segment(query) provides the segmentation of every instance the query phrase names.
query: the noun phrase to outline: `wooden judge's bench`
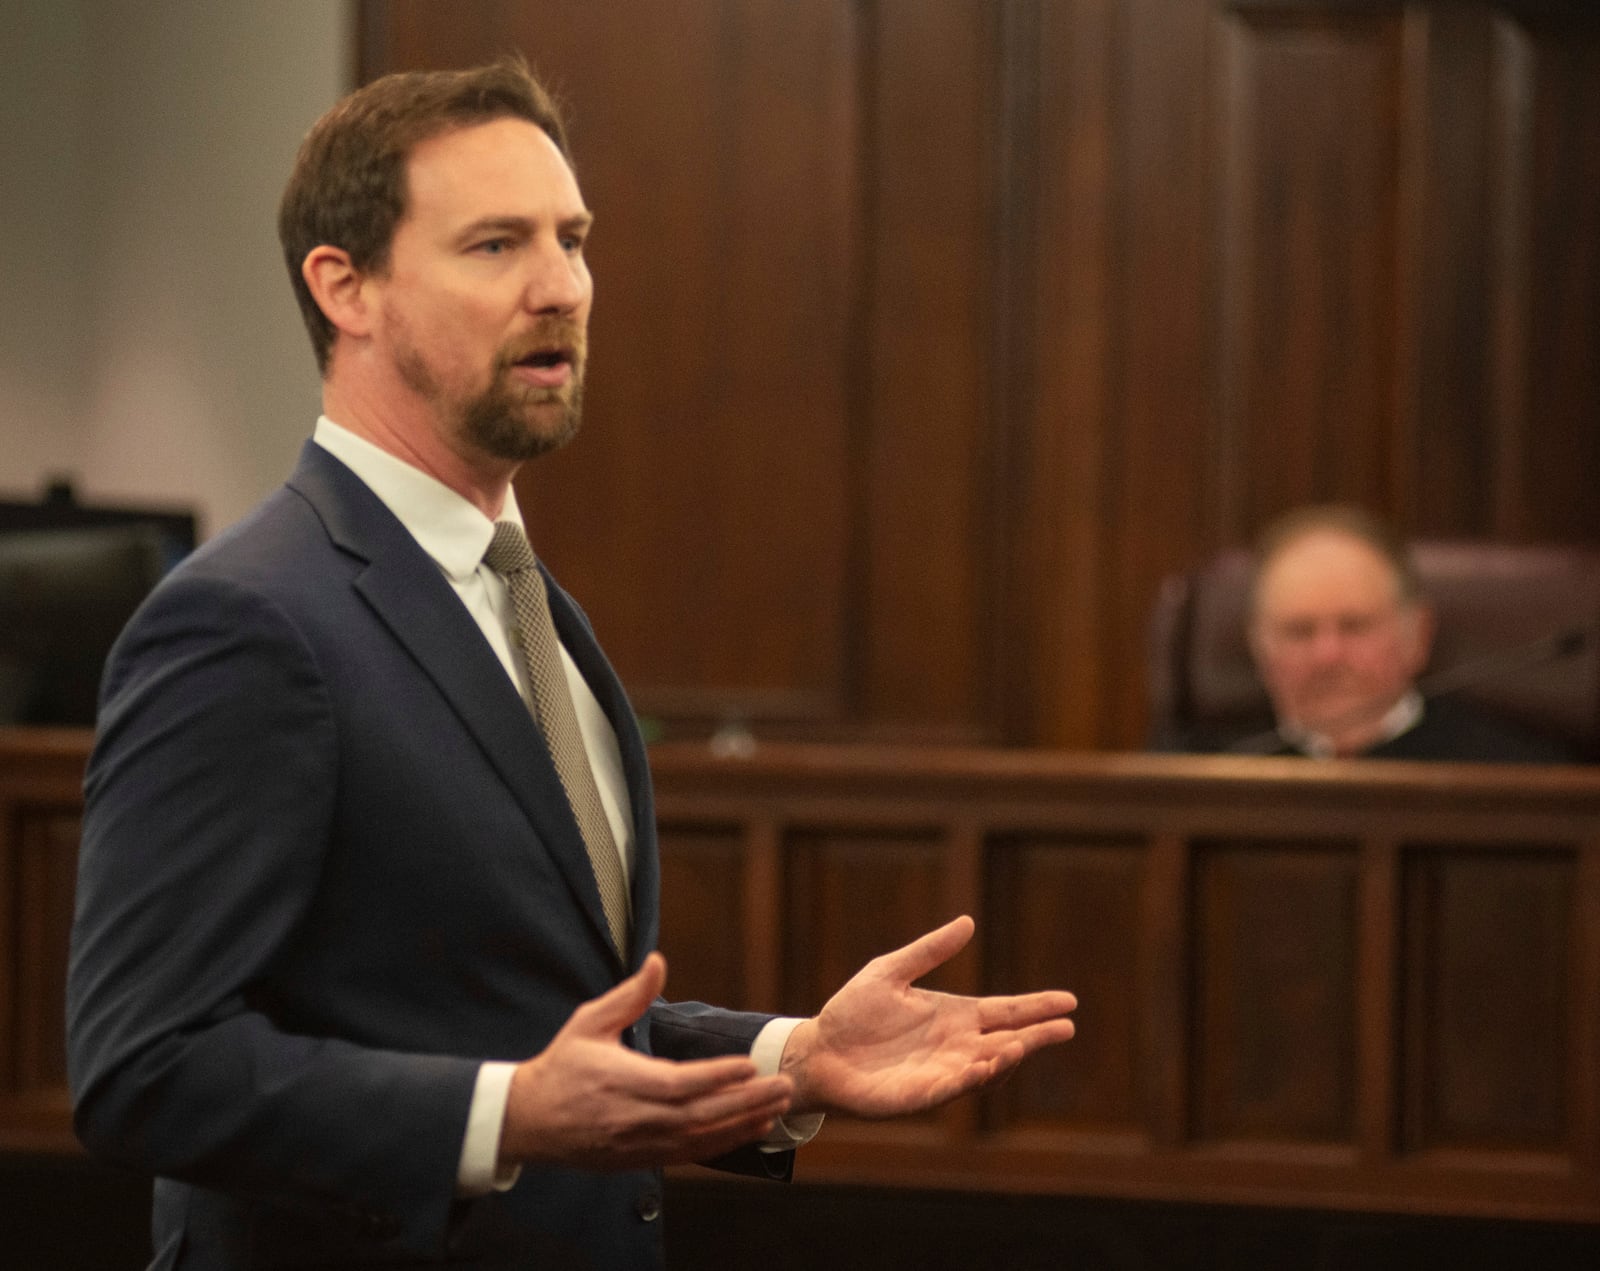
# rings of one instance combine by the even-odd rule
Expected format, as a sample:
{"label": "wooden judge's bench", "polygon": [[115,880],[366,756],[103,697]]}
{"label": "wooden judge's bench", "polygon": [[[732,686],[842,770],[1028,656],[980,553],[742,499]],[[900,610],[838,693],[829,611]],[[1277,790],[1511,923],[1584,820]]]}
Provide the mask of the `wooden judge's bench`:
{"label": "wooden judge's bench", "polygon": [[[875,1194],[1074,1198],[1521,1221],[1600,1231],[1600,1087],[1600,770],[1031,752],[764,745],[745,758],[716,758],[703,746],[666,744],[653,750],[663,861],[663,936],[672,996],[792,1013],[812,1012],[861,963],[962,911],[977,917],[975,945],[929,981],[949,991],[1003,993],[1058,985],[1080,995],[1077,1039],[1031,1060],[993,1092],[912,1121],[861,1123],[835,1117],[801,1155],[795,1189],[883,1189]],[[0,746],[0,1149],[74,1153],[64,1081],[62,990],[87,735],[73,731],[4,731]],[[696,1171],[687,1187],[696,1198],[762,1192]]]}

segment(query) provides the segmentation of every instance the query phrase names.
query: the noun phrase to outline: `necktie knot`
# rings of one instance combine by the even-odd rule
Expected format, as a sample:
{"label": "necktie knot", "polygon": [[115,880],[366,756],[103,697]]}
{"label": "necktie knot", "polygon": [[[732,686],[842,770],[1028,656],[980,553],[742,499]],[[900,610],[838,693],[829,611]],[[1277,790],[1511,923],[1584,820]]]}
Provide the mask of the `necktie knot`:
{"label": "necktie knot", "polygon": [[484,554],[484,563],[491,569],[505,577],[533,568],[535,557],[524,530],[513,521],[500,521],[495,524],[493,536]]}

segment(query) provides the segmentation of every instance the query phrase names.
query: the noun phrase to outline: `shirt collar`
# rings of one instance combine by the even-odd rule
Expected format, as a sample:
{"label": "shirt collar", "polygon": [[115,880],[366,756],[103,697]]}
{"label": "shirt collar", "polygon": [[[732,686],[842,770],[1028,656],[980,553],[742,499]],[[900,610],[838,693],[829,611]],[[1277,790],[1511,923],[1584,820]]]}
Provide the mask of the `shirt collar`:
{"label": "shirt collar", "polygon": [[[492,538],[495,524],[470,502],[433,477],[322,415],[313,434],[313,441],[351,469],[389,509],[451,580],[460,584],[475,573]],[[509,490],[499,519],[523,525],[514,490]]]}
{"label": "shirt collar", "polygon": [[[1371,749],[1394,739],[1416,726],[1424,714],[1424,701],[1419,691],[1414,687],[1403,694],[1381,720],[1378,731],[1367,749]],[[1336,757],[1334,745],[1326,735],[1290,724],[1282,724],[1278,730],[1287,742],[1309,757],[1320,759]]]}

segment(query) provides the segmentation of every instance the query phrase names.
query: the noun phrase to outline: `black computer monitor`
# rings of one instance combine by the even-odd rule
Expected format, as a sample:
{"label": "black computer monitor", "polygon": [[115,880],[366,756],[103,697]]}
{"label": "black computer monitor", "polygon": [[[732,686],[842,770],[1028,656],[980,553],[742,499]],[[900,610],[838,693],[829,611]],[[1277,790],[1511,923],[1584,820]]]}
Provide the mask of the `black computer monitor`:
{"label": "black computer monitor", "polygon": [[99,684],[106,656],[128,618],[183,551],[182,538],[158,522],[113,519],[100,525],[0,530],[0,723],[73,726],[94,724]]}
{"label": "black computer monitor", "polygon": [[58,480],[48,485],[38,501],[0,500],[0,532],[104,528],[134,524],[154,528],[161,536],[163,553],[169,568],[196,546],[197,522],[194,512],[177,508],[134,507],[79,502],[70,481]]}

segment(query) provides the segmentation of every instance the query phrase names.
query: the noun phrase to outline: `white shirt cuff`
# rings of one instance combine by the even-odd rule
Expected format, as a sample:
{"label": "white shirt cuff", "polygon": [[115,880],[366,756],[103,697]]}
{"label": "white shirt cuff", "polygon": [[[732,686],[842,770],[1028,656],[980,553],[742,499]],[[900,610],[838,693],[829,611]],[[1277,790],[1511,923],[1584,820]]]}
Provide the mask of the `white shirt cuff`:
{"label": "white shirt cuff", "polygon": [[479,1069],[469,1110],[469,1116],[458,1169],[456,1191],[459,1196],[468,1197],[509,1190],[520,1174],[520,1165],[503,1170],[498,1169],[499,1143],[515,1064],[506,1062],[485,1062]]}
{"label": "white shirt cuff", "polygon": [[[779,1017],[769,1021],[758,1035],[750,1051],[750,1057],[762,1076],[775,1075],[779,1070],[783,1053],[793,1029],[803,1021],[799,1018]],[[759,1146],[760,1150],[774,1152],[791,1150],[811,1140],[818,1133],[825,1117],[824,1113],[811,1113],[779,1118]]]}

